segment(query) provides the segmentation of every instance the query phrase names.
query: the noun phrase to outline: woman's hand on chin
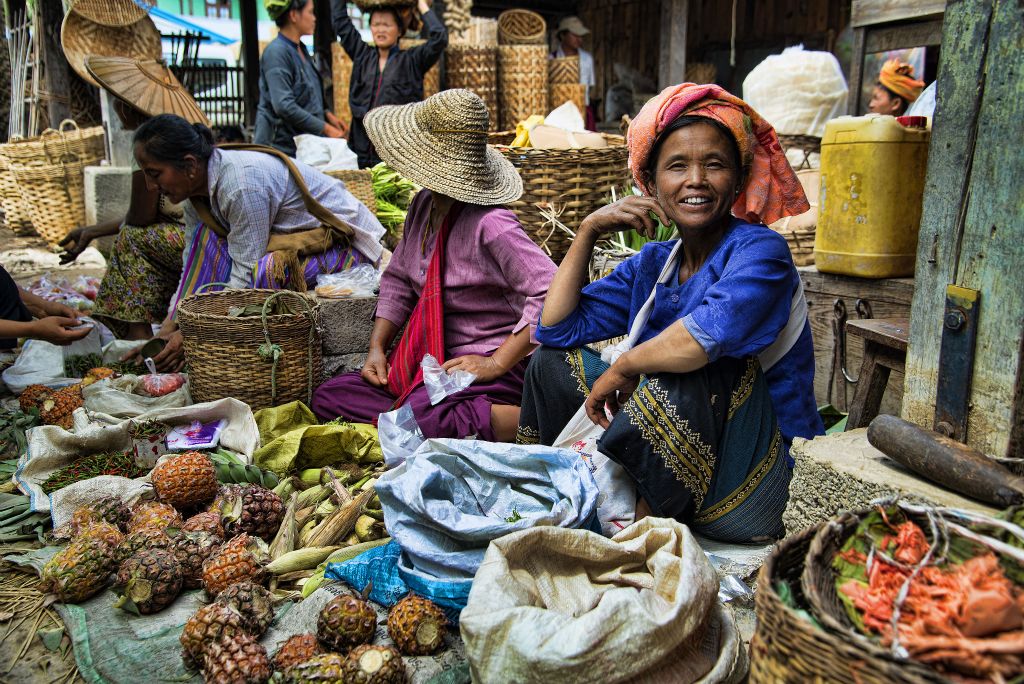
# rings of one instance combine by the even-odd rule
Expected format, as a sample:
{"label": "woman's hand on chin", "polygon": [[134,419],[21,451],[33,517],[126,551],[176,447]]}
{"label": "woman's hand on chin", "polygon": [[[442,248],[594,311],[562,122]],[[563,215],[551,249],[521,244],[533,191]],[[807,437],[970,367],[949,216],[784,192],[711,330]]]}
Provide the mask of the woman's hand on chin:
{"label": "woman's hand on chin", "polygon": [[492,381],[505,374],[508,371],[490,356],[468,355],[455,358],[444,363],[442,368],[450,374],[454,370],[468,371],[476,376],[475,383],[484,383]]}
{"label": "woman's hand on chin", "polygon": [[596,239],[614,233],[632,229],[646,237],[653,238],[658,227],[658,221],[651,216],[652,211],[666,226],[671,223],[658,201],[650,197],[631,195],[599,209],[587,217],[580,226],[580,233],[587,231]]}

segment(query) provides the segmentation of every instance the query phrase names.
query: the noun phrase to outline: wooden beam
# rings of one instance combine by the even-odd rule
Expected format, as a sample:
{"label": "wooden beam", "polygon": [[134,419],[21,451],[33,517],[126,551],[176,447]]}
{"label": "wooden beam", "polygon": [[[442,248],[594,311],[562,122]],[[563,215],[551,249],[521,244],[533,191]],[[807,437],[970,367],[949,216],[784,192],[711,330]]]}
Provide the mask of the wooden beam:
{"label": "wooden beam", "polygon": [[852,26],[856,27],[924,17],[942,14],[946,5],[946,0],[853,0],[852,4],[851,21]]}
{"label": "wooden beam", "polygon": [[332,47],[336,39],[331,20],[331,0],[314,0],[314,11],[317,18],[314,37],[314,49],[318,59],[319,70],[321,75],[325,109],[333,109],[330,104],[333,100],[333,83],[332,68],[333,64]]}
{"label": "wooden beam", "polygon": [[660,38],[659,89],[683,82],[685,78],[686,64],[686,47],[689,0],[662,0],[661,5],[662,21]]}
{"label": "wooden beam", "polygon": [[861,95],[864,77],[863,68],[865,53],[867,28],[858,28],[853,30],[853,43],[848,96],[848,114],[854,116],[859,115]]}
{"label": "wooden beam", "polygon": [[867,29],[865,48],[865,53],[874,53],[892,50],[925,46],[936,46],[942,43],[943,19],[937,19],[908,24],[874,28]]}
{"label": "wooden beam", "polygon": [[244,69],[245,125],[253,125],[259,100],[259,78],[260,74],[259,59],[259,48],[256,0],[240,0],[239,4],[242,29],[241,50]]}
{"label": "wooden beam", "polygon": [[60,42],[60,30],[64,16],[62,2],[38,2],[37,13],[38,23],[36,27],[37,38],[42,40],[40,53],[44,71],[42,102],[47,106],[49,126],[56,128],[63,120],[71,118],[70,99],[70,67]]}
{"label": "wooden beam", "polygon": [[967,444],[990,455],[1005,456],[1020,439],[1022,414],[1020,382],[1024,364],[1021,353],[1024,343],[1024,294],[1017,276],[1024,267],[1024,225],[1020,220],[1024,189],[1018,180],[1024,173],[1024,162],[1018,153],[1024,142],[1024,129],[1018,124],[1024,115],[1024,54],[1018,49],[1024,23],[1017,0],[963,0],[948,7],[937,89],[942,94],[935,114],[919,245],[903,414],[906,419],[930,428],[933,416],[937,378],[944,371],[939,359],[946,284],[952,283],[982,292],[968,417]]}

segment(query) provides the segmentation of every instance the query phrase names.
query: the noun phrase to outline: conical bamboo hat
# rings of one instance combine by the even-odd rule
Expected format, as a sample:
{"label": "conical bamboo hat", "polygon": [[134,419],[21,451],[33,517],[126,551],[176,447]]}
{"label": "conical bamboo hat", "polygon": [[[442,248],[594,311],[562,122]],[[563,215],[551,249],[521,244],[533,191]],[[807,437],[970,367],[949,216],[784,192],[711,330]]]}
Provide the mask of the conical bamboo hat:
{"label": "conical bamboo hat", "polygon": [[133,24],[120,27],[111,27],[94,22],[71,10],[65,15],[61,30],[61,44],[70,66],[84,79],[93,85],[99,85],[85,67],[85,58],[95,55],[158,59],[162,56],[161,34],[148,15]]}
{"label": "conical bamboo hat", "polygon": [[86,58],[86,68],[99,85],[134,108],[149,116],[164,114],[173,114],[181,117],[192,123],[210,124],[208,120],[193,98],[164,63],[158,60],[103,56],[91,56]]}

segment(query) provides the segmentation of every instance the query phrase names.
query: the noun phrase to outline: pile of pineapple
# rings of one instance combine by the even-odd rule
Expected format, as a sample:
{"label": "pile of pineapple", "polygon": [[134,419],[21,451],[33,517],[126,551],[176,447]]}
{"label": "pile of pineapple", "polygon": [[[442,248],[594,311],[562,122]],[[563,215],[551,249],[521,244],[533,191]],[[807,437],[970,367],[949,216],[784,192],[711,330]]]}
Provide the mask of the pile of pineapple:
{"label": "pile of pineapple", "polygon": [[[398,649],[371,644],[376,627],[376,611],[364,597],[343,596],[332,599],[320,613],[316,633],[291,637],[271,660],[259,640],[274,619],[275,596],[265,586],[275,573],[268,544],[293,522],[298,493],[292,494],[285,526],[286,507],[278,494],[257,484],[220,484],[213,460],[207,454],[192,451],[165,458],[150,473],[155,498],[138,502],[130,508],[117,498],[106,497],[75,510],[71,520],[55,532],[55,537],[70,539],[68,546],[53,556],[42,571],[42,588],[63,602],[80,603],[105,589],[113,576],[113,589],[118,596],[114,606],[137,615],[156,613],[171,604],[183,589],[204,589],[211,600],[188,619],[181,636],[185,665],[201,670],[207,682],[265,683],[276,668],[287,682],[359,682],[363,684],[388,684],[407,680],[402,655],[425,655],[442,648],[447,621],[441,609],[425,599],[409,595],[390,610],[387,628]],[[373,489],[368,489],[353,501],[365,505]],[[346,534],[351,524],[333,533]]]}
{"label": "pile of pineapple", "polygon": [[27,413],[37,411],[42,422],[49,425],[56,425],[70,431],[72,424],[72,415],[75,409],[83,405],[82,388],[103,379],[117,376],[116,370],[106,367],[97,367],[85,372],[82,382],[57,389],[53,389],[44,385],[35,384],[27,386],[19,397],[19,406],[22,412]]}

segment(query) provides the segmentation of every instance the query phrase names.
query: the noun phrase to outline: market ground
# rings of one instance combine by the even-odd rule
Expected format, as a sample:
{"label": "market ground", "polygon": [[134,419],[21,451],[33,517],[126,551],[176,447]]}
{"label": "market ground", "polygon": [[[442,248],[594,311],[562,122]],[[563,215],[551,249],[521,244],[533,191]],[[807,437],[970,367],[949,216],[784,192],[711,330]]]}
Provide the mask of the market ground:
{"label": "market ground", "polygon": [[38,237],[18,237],[6,227],[0,227],[0,263],[20,285],[25,285],[40,276],[49,272],[72,281],[80,275],[101,277],[105,271],[105,261],[100,253],[93,246],[86,250],[75,263],[60,266],[58,252],[50,248],[45,241]]}

